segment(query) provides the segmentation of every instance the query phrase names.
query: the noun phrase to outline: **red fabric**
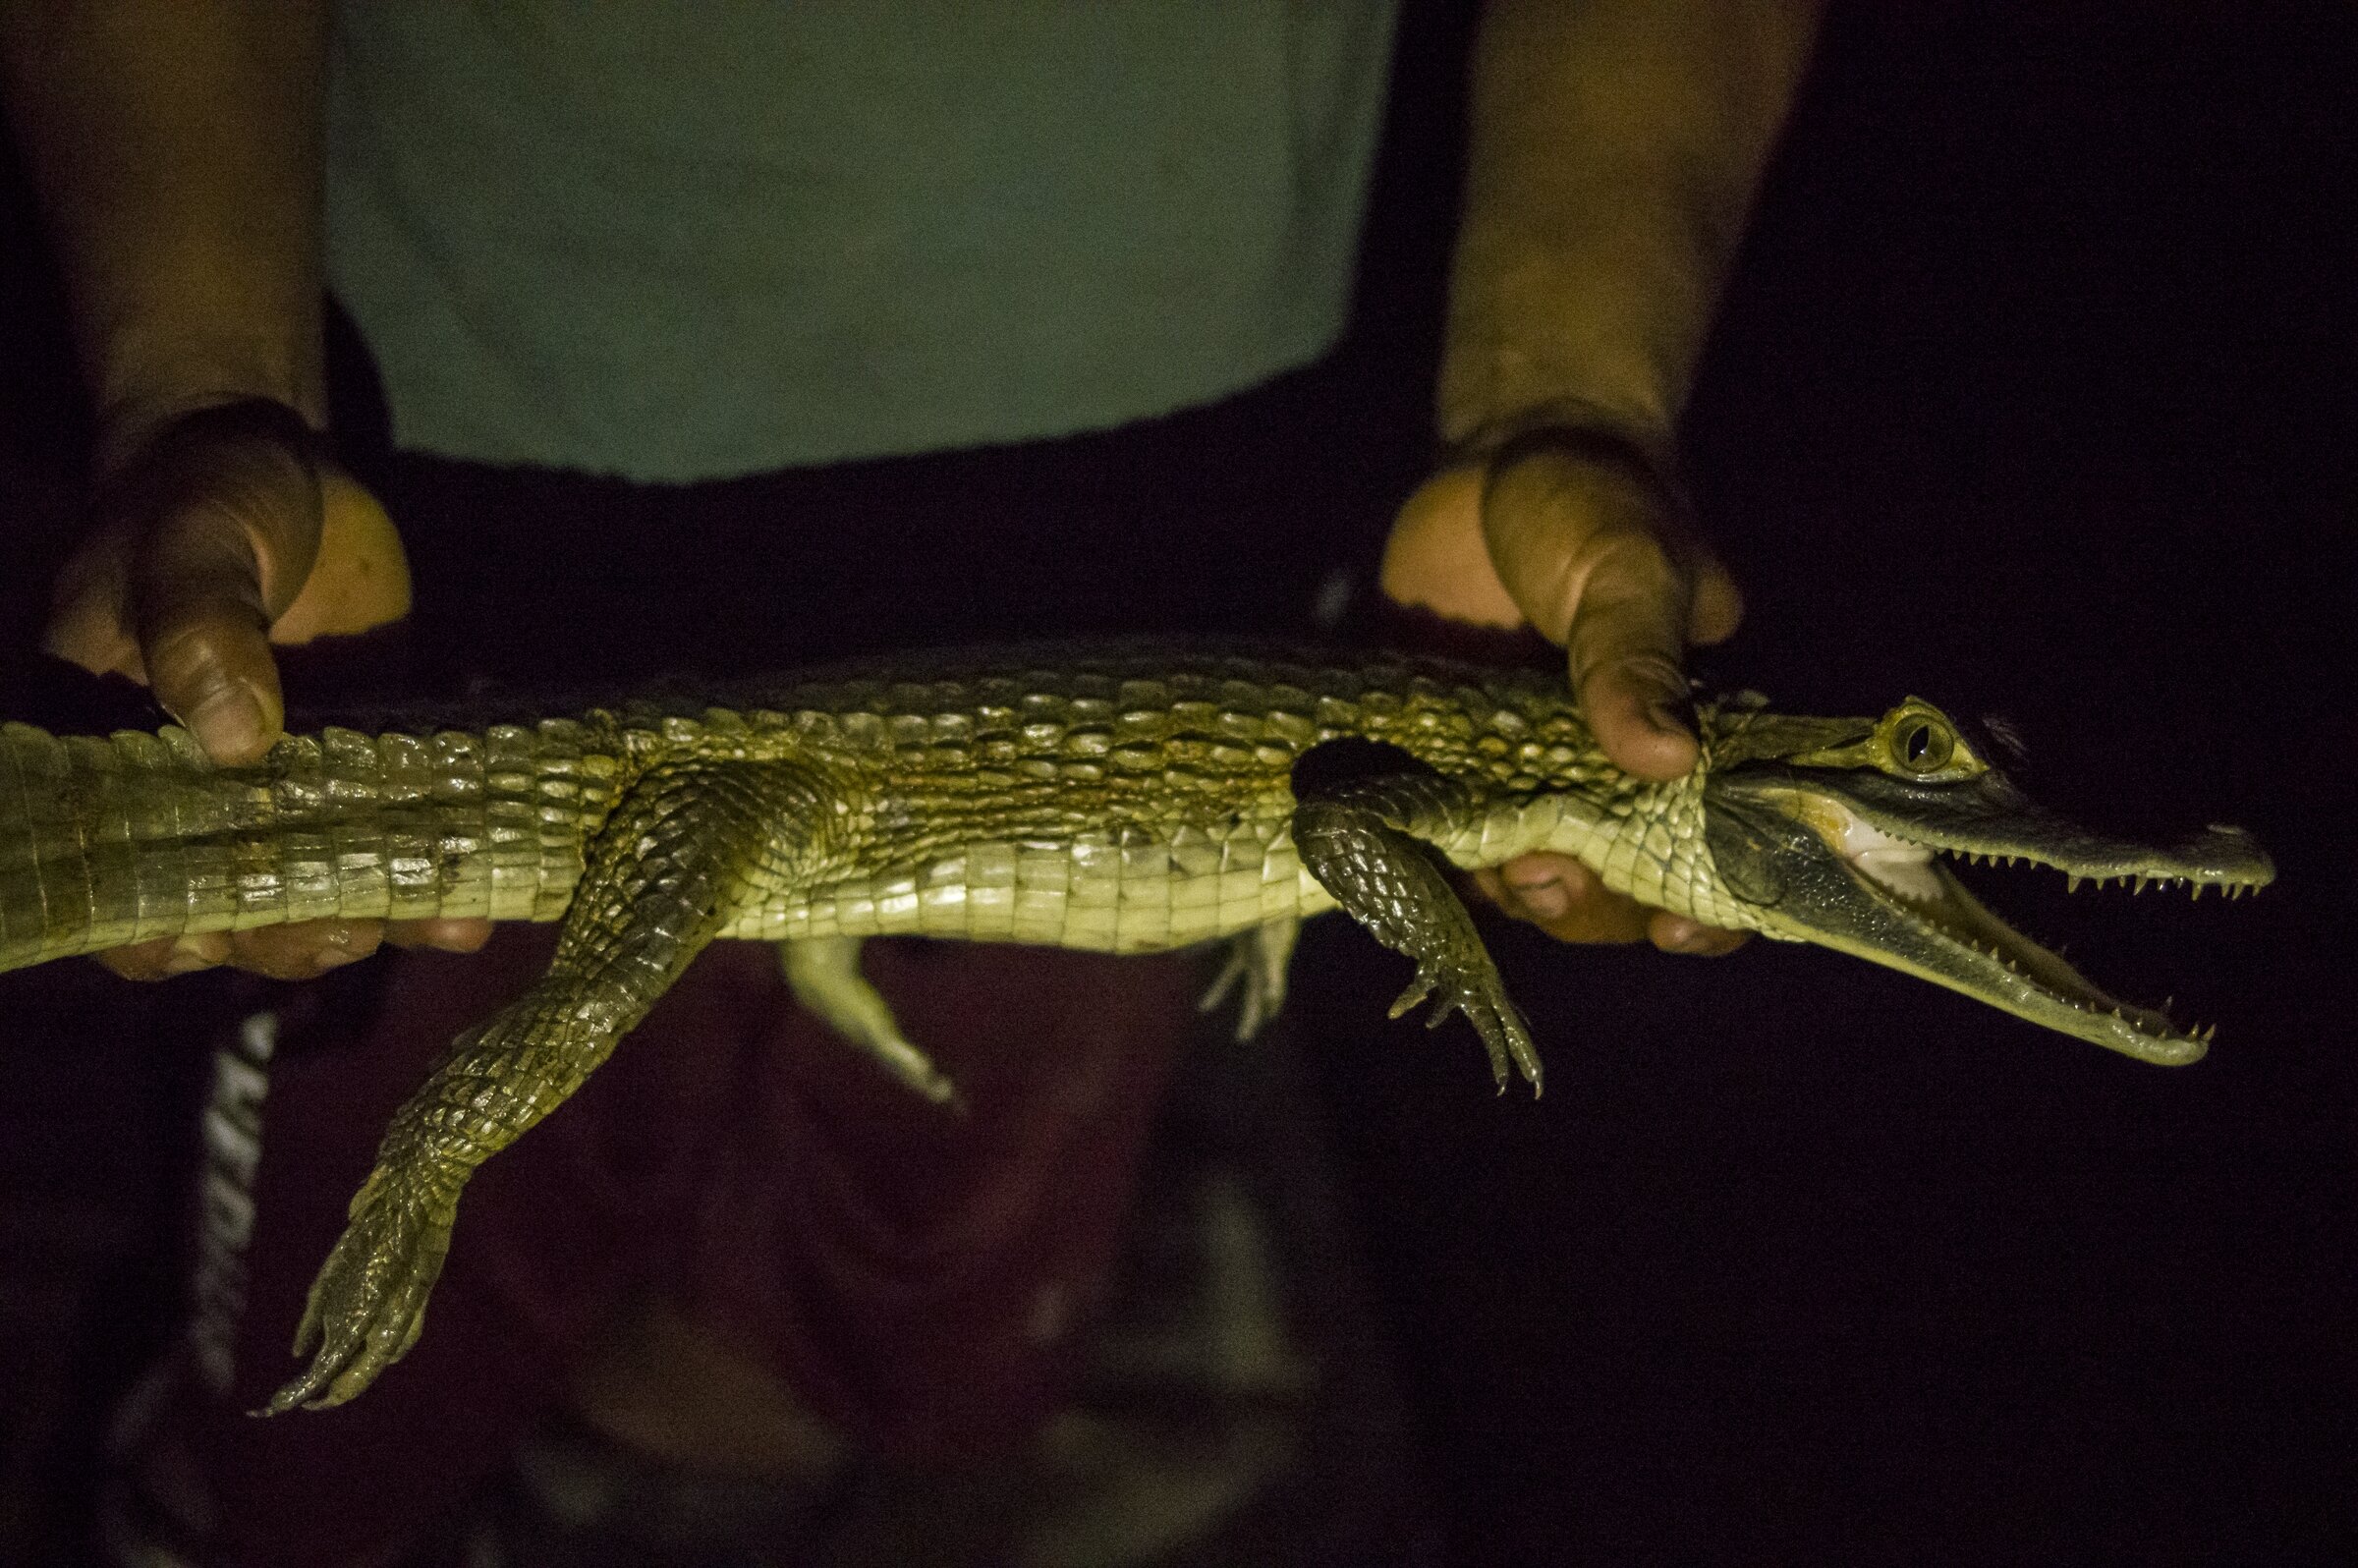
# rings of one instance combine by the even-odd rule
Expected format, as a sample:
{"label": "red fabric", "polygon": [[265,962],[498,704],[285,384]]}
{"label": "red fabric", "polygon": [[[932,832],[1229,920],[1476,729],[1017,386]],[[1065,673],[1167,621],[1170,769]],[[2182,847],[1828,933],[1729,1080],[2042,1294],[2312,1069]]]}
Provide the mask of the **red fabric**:
{"label": "red fabric", "polygon": [[1076,1335],[1104,1294],[1139,1158],[1167,1072],[1191,1026],[1196,968],[1183,958],[1116,959],[1039,949],[886,941],[870,944],[866,969],[918,1043],[957,1082],[970,1109],[963,1116],[924,1102],[792,1003],[769,946],[723,942],[707,952],[575,1097],[481,1170],[464,1195],[451,1253],[418,1346],[351,1405],[261,1421],[244,1416],[297,1368],[286,1352],[311,1275],[331,1245],[387,1119],[452,1036],[519,990],[545,964],[553,930],[504,926],[483,955],[393,954],[373,1019],[337,1016],[334,983],[302,989],[288,1006],[265,1107],[235,1388],[221,1401],[182,1388],[151,1437],[196,1458],[215,1524],[208,1561],[328,1561],[421,1527],[488,1471],[560,1392],[567,1367],[629,1285],[651,1284],[754,1348],[814,1407],[876,1450],[912,1457],[974,1455],[1021,1441],[1057,1402]]}

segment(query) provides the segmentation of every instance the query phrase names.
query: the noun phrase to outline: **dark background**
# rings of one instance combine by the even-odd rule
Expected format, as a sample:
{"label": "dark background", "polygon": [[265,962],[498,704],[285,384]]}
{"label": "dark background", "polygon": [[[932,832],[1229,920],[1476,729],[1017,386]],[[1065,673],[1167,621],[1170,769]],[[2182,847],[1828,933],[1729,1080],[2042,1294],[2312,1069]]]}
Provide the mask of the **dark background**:
{"label": "dark background", "polygon": [[[2338,654],[2353,593],[2352,271],[2358,21],[2339,5],[2162,22],[2158,13],[1949,6],[1838,10],[1768,184],[1689,416],[1687,453],[1703,518],[1750,594],[1747,630],[1697,671],[1809,712],[1876,712],[1912,691],[1964,713],[2003,712],[2029,737],[2031,791],[2103,825],[2161,835],[2215,819],[2250,825],[2278,858],[2280,883],[2254,903],[2063,895],[2056,876],[1987,877],[1993,901],[2116,990],[2220,1026],[2211,1058],[2179,1072],[2141,1066],[1834,954],[1758,943],[1722,962],[1561,949],[1519,927],[1491,938],[1549,1061],[1544,1101],[1493,1097],[1469,1038],[1369,1022],[1399,967],[1342,922],[1312,927],[1296,982],[1370,1267],[1393,1328],[1452,1560],[2334,1561],[2353,1552],[2352,1111],[2345,908],[2354,896],[2352,686]],[[170,1298],[171,1177],[189,1067],[142,1052],[128,991],[80,964],[11,979],[0,1049],[0,1366],[7,1404],[0,1542],[39,1541],[61,1461]],[[1356,331],[1331,375],[1353,389],[1360,487],[1397,493],[1418,472],[1455,152],[1461,16],[1412,7]],[[0,631],[26,644],[70,518],[80,422],[19,192],[0,231]],[[1239,441],[1240,472],[1288,459]]]}

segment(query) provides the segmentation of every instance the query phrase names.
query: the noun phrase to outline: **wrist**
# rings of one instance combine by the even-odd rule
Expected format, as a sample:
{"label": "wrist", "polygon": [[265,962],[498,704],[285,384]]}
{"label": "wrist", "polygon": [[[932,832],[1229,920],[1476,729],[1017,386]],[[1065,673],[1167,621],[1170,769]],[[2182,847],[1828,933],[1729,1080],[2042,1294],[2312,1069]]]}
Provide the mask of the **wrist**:
{"label": "wrist", "polygon": [[1689,520],[1693,509],[1678,471],[1675,447],[1667,428],[1619,417],[1599,405],[1576,399],[1558,399],[1478,425],[1460,439],[1443,444],[1439,468],[1478,467],[1483,471],[1486,493],[1505,476],[1534,462],[1566,461],[1614,474],[1652,497],[1668,516]]}
{"label": "wrist", "polygon": [[1578,397],[1560,397],[1533,403],[1471,424],[1441,443],[1441,465],[1497,462],[1502,454],[1517,455],[1526,450],[1548,445],[1592,448],[1608,461],[1638,466],[1652,472],[1666,473],[1674,467],[1674,445],[1668,429],[1657,420],[1618,413],[1602,404]]}
{"label": "wrist", "polygon": [[93,477],[102,482],[167,433],[190,422],[221,420],[241,430],[271,436],[308,451],[325,426],[319,403],[277,377],[236,374],[176,377],[176,382],[110,396],[99,404],[90,466]]}
{"label": "wrist", "polygon": [[84,319],[84,371],[96,415],[95,473],[106,475],[172,423],[197,412],[256,400],[290,410],[314,432],[326,426],[321,312],[270,307],[259,301],[216,297],[190,280],[192,296],[168,310],[127,300],[114,312],[91,310]]}

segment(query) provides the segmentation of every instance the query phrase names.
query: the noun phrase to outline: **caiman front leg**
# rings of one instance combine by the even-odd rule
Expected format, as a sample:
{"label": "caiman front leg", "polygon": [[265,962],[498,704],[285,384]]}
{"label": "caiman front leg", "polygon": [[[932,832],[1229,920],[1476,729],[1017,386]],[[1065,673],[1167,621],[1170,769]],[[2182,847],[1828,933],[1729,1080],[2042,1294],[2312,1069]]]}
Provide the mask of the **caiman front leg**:
{"label": "caiman front leg", "polygon": [[756,882],[797,877],[823,853],[829,792],[817,777],[792,764],[693,760],[652,767],[628,790],[592,842],[548,973],[525,994],[453,1043],[424,1086],[397,1114],[379,1148],[375,1167],[353,1201],[348,1226],[315,1279],[293,1345],[296,1357],[318,1344],[309,1368],[271,1398],[268,1413],[336,1405],[354,1397],[414,1344],[445,1256],[460,1192],[476,1168],[573,1093],[723,926]]}
{"label": "caiman front leg", "polygon": [[1437,774],[1403,773],[1298,788],[1292,835],[1302,863],[1346,912],[1384,944],[1416,960],[1417,975],[1389,1010],[1396,1019],[1437,991],[1439,995],[1427,1024],[1437,1028],[1453,1010],[1463,1012],[1482,1037],[1495,1081],[1503,1092],[1510,1060],[1538,1093],[1543,1071],[1526,1025],[1509,997],[1468,912],[1426,840],[1451,818],[1476,805],[1466,787]]}

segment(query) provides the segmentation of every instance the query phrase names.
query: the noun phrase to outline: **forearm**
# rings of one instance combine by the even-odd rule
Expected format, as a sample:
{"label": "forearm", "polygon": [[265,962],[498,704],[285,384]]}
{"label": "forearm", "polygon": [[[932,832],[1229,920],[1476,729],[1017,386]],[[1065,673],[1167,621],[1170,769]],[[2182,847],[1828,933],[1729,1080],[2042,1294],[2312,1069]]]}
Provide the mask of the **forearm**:
{"label": "forearm", "polygon": [[64,279],[83,372],[108,444],[121,448],[179,412],[240,397],[272,397],[321,422],[324,403],[321,362],[320,111],[326,6],[299,1],[243,4],[220,0],[17,0],[0,8],[0,84]]}
{"label": "forearm", "polygon": [[1809,0],[1497,0],[1486,18],[1476,48],[1466,204],[1454,261],[1438,408],[1440,435],[1452,444],[1511,430],[1562,409],[1604,421],[1646,445],[1668,445],[1758,182],[1805,67],[1820,8]]}

